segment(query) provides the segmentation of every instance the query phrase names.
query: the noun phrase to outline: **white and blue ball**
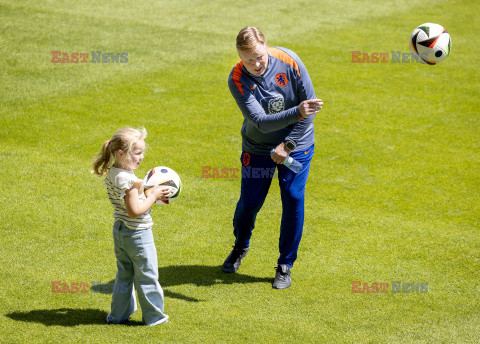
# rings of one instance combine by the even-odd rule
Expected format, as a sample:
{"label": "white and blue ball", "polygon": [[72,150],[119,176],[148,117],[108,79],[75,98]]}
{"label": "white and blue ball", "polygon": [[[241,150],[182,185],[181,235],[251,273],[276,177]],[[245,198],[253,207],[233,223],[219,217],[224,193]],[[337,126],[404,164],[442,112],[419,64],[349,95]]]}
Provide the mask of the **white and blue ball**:
{"label": "white and blue ball", "polygon": [[412,33],[410,37],[410,48],[411,52],[419,56],[421,62],[431,65],[437,64],[443,61],[449,54],[451,50],[451,38],[449,34],[443,26],[435,23],[426,23],[417,27]]}
{"label": "white and blue ball", "polygon": [[168,167],[163,166],[159,166],[150,170],[146,175],[143,181],[145,193],[145,195],[148,195],[149,190],[154,187],[160,185],[169,187],[172,195],[165,200],[157,200],[154,204],[160,205],[164,205],[169,204],[175,201],[179,196],[181,192],[182,187],[181,180],[178,174],[172,169]]}

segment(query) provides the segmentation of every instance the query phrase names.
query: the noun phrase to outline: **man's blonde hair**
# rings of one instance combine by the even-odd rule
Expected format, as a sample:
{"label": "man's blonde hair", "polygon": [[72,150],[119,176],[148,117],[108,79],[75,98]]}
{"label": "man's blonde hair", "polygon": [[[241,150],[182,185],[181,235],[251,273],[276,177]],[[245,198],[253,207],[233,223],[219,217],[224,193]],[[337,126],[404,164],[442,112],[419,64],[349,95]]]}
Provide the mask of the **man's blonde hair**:
{"label": "man's blonde hair", "polygon": [[237,50],[248,51],[254,49],[257,43],[266,44],[266,40],[264,35],[257,27],[247,26],[240,31],[237,36],[236,42],[236,46]]}

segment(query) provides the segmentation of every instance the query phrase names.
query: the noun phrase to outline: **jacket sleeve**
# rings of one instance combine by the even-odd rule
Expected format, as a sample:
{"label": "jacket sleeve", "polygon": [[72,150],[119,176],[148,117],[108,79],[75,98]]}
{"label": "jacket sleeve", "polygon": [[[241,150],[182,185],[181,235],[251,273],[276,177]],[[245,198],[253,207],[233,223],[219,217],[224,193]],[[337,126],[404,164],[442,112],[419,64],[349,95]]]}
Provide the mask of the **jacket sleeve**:
{"label": "jacket sleeve", "polygon": [[[307,70],[302,61],[296,56],[296,61],[299,67],[300,71],[300,76],[297,80],[297,92],[299,104],[305,100],[311,99],[315,99],[316,97],[312,82],[309,75]],[[299,139],[303,136],[305,132],[313,123],[313,119],[316,115],[312,115],[307,118],[303,118],[294,125],[291,132],[285,139],[287,141],[289,140],[297,143]]]}
{"label": "jacket sleeve", "polygon": [[279,113],[267,115],[261,105],[249,90],[245,90],[241,91],[230,76],[228,83],[230,91],[242,113],[245,118],[252,123],[262,132],[266,133],[282,129],[298,121],[301,117],[301,116],[298,106],[279,112]]}

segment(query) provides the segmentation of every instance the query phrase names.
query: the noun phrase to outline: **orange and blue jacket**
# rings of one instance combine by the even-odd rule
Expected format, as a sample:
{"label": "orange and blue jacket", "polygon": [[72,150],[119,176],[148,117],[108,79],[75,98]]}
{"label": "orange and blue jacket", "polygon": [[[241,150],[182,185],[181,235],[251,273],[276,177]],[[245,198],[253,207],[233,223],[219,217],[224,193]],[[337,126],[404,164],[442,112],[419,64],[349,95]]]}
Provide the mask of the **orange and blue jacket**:
{"label": "orange and blue jacket", "polygon": [[304,100],[317,98],[309,75],[304,65],[300,59],[293,51],[279,47],[268,48],[269,59],[266,71],[260,76],[255,76],[249,73],[243,65],[242,61],[238,62],[229,75],[228,84],[231,92],[244,117],[241,133],[242,137],[242,151],[258,155],[268,155],[272,149],[282,142],[290,140],[296,143],[295,151],[307,149],[314,144],[314,135],[313,116],[302,118],[298,106]]}

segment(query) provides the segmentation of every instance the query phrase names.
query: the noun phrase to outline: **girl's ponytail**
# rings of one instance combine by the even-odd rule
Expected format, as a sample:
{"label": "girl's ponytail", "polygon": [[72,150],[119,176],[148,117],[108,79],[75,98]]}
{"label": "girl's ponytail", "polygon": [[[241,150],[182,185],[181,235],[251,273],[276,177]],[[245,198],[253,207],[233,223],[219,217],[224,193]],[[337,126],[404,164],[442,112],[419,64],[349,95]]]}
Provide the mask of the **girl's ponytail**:
{"label": "girl's ponytail", "polygon": [[104,142],[100,151],[96,157],[93,163],[93,168],[92,173],[98,175],[98,176],[102,176],[107,173],[111,163],[113,159],[113,153],[112,155],[110,144],[111,146],[111,140],[109,140]]}
{"label": "girl's ponytail", "polygon": [[136,129],[129,127],[117,130],[112,137],[111,140],[105,141],[100,151],[94,159],[92,173],[101,176],[106,174],[117,157],[117,152],[121,151],[124,153],[121,161],[117,161],[122,164],[130,160],[130,153],[133,148],[133,146],[137,141],[146,139],[147,133],[145,128]]}

